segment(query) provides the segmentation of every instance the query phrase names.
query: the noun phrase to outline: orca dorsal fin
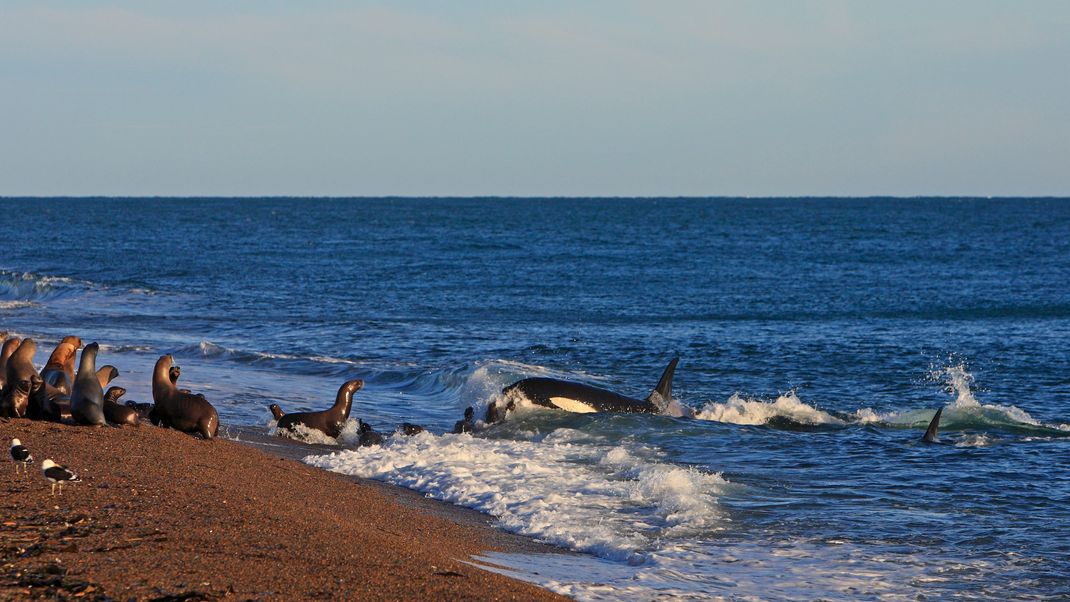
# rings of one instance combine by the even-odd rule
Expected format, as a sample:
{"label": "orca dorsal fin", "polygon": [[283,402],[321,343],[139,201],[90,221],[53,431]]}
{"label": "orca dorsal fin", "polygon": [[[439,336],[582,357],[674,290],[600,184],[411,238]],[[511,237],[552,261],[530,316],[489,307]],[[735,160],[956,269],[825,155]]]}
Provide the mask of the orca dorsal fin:
{"label": "orca dorsal fin", "polygon": [[646,400],[658,407],[659,411],[663,410],[672,400],[672,381],[679,357],[674,357],[665,368],[661,377],[657,385]]}
{"label": "orca dorsal fin", "polygon": [[927,443],[939,443],[939,438],[938,434],[939,430],[939,425],[943,407],[942,407],[937,410],[924,435],[922,440]]}

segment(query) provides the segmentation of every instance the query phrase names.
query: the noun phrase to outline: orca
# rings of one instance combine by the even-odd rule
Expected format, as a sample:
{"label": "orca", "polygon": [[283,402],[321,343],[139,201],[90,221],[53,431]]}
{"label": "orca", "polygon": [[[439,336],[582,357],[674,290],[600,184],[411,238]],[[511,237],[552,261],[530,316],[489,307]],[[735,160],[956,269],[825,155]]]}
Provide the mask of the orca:
{"label": "orca", "polygon": [[687,408],[672,401],[672,380],[679,358],[677,357],[671,360],[665,369],[656,387],[647,398],[641,400],[632,398],[590,385],[551,378],[539,377],[523,379],[504,388],[501,393],[508,395],[515,392],[522,395],[531,402],[544,407],[559,409],[575,413],[588,413],[603,412],[663,414],[669,412],[673,415],[692,416]]}
{"label": "orca", "polygon": [[934,417],[931,421],[922,439],[923,442],[931,444],[938,444],[942,443],[939,438],[939,424],[943,408],[942,406],[937,411]]}

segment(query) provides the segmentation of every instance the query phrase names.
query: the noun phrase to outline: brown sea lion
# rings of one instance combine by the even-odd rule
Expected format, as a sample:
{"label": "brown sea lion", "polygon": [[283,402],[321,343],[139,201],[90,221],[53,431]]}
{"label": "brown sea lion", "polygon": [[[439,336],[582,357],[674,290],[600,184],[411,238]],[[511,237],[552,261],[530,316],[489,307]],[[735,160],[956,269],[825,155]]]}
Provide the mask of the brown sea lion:
{"label": "brown sea lion", "polygon": [[296,424],[300,424],[308,428],[318,430],[330,437],[337,438],[341,432],[350,414],[353,394],[363,386],[363,381],[358,379],[345,382],[338,390],[334,404],[330,409],[322,411],[292,413],[283,415],[278,421],[278,427],[279,431],[292,429]]}
{"label": "brown sea lion", "polygon": [[398,431],[407,436],[413,436],[423,432],[425,432],[425,430],[422,426],[406,422],[399,425]]}
{"label": "brown sea lion", "polygon": [[273,416],[276,421],[280,420],[284,415],[284,414],[281,408],[278,404],[271,404],[268,409],[270,410]]}
{"label": "brown sea lion", "polygon": [[[172,366],[169,371],[168,374],[171,382],[177,386],[177,382],[181,374],[181,368],[178,366]],[[176,389],[181,393],[191,393],[190,389]]]}
{"label": "brown sea lion", "polygon": [[69,397],[63,395],[52,389],[53,394],[50,394],[45,401],[42,413],[42,417],[48,420],[59,422],[64,422],[72,420],[70,401]]}
{"label": "brown sea lion", "polygon": [[375,446],[382,445],[384,439],[382,435],[374,430],[371,425],[358,419],[359,445],[363,447]]}
{"label": "brown sea lion", "polygon": [[119,376],[119,371],[113,365],[105,365],[97,370],[96,374],[99,382],[102,388],[107,387],[111,381]]}
{"label": "brown sea lion", "polygon": [[78,348],[77,344],[65,340],[59,343],[49,358],[41,372],[41,376],[48,385],[54,388],[64,395],[69,396],[71,391],[75,374],[74,363]]}
{"label": "brown sea lion", "polygon": [[5,390],[3,399],[0,403],[0,418],[10,418],[23,416],[28,408],[32,385],[30,380],[26,379],[22,379],[8,385]]}
{"label": "brown sea lion", "polygon": [[2,391],[6,382],[6,366],[9,359],[21,343],[22,339],[18,337],[11,337],[5,340],[0,351],[0,391]]}
{"label": "brown sea lion", "polygon": [[32,339],[28,338],[23,340],[9,358],[6,364],[6,382],[9,383],[0,399],[0,417],[20,417],[25,416],[29,407],[31,395],[38,402],[43,399],[43,381],[33,365],[33,357],[36,351],[36,344]]}
{"label": "brown sea lion", "polygon": [[504,420],[508,412],[515,409],[515,401],[510,399],[504,410],[499,409],[496,402],[491,402],[488,407],[486,412],[485,421],[488,424],[494,424],[503,420]]}
{"label": "brown sea lion", "polygon": [[216,435],[218,427],[218,415],[216,410],[203,395],[195,395],[178,390],[170,377],[170,370],[174,364],[172,355],[165,355],[160,357],[155,366],[152,384],[152,388],[155,405],[152,415],[154,420],[165,426],[186,432],[199,433],[206,439],[210,439]]}
{"label": "brown sea lion", "polygon": [[46,385],[40,375],[35,375],[31,377],[31,390],[24,416],[34,420],[39,420],[45,418],[44,410],[48,403],[49,395],[52,389]]}
{"label": "brown sea lion", "polygon": [[474,430],[474,408],[471,405],[464,410],[464,419],[456,422],[453,430],[453,434],[470,433]]}
{"label": "brown sea lion", "polygon": [[75,421],[80,424],[95,426],[103,426],[106,422],[103,410],[103,388],[97,374],[96,361],[99,345],[95,342],[85,346],[81,353],[78,370],[74,380],[70,398],[71,414]]}
{"label": "brown sea lion", "polygon": [[139,426],[139,414],[135,409],[118,403],[118,399],[126,393],[125,388],[118,386],[112,386],[106,392],[104,396],[103,408],[106,420],[110,423],[118,425],[124,425]]}
{"label": "brown sea lion", "polygon": [[154,404],[145,402],[138,402],[130,400],[125,402],[125,407],[129,408],[138,414],[139,419],[146,420],[152,420],[151,416],[154,410]]}

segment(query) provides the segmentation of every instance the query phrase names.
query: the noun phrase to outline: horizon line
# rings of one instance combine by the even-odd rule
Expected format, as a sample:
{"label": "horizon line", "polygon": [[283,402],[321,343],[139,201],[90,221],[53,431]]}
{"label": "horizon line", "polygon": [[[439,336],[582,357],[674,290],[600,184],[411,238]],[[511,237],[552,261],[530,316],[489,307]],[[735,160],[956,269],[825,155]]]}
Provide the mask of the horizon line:
{"label": "horizon line", "polygon": [[109,195],[91,194],[87,195],[0,195],[0,200],[94,200],[158,199],[165,200],[278,200],[295,199],[318,200],[920,200],[924,199],[941,200],[1063,200],[1070,199],[1070,195],[1030,195],[1026,196],[996,195],[869,195],[862,196],[848,195],[800,195],[788,196],[766,195],[645,195],[630,196],[624,195],[303,195]]}

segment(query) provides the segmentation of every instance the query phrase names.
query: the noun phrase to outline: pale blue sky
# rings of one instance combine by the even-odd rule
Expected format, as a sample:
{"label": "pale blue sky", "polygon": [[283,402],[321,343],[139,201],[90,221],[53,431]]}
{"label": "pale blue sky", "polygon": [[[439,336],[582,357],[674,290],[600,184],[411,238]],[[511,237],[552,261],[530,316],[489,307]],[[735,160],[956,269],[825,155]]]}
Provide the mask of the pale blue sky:
{"label": "pale blue sky", "polygon": [[1070,2],[1052,1],[625,1],[194,2],[0,2],[0,195],[924,195],[1070,195]]}

